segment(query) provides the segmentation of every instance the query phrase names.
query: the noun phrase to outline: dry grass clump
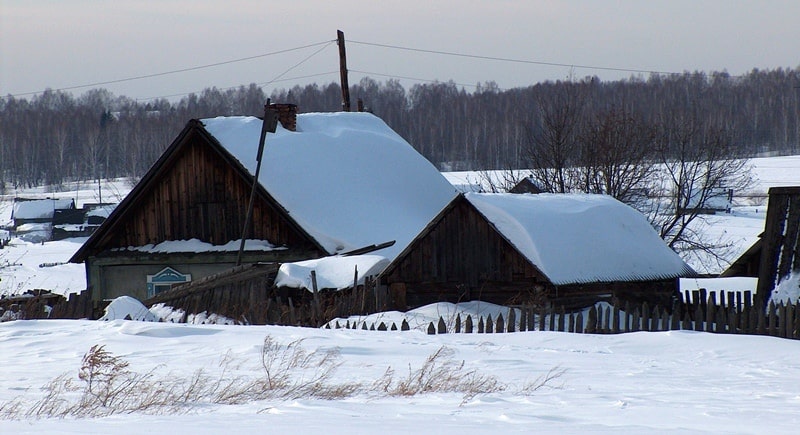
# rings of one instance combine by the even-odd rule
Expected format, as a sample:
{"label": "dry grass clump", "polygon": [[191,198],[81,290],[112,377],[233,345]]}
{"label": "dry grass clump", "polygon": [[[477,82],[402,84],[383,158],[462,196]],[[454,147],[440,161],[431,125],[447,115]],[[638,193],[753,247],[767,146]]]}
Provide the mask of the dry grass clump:
{"label": "dry grass clump", "polygon": [[[200,369],[188,376],[160,373],[159,367],[144,373],[132,372],[127,361],[108,352],[104,346],[95,345],[84,355],[77,379],[64,373],[43,387],[44,395],[32,404],[21,398],[0,404],[0,419],[87,417],[101,417],[121,413],[172,414],[188,413],[202,404],[242,404],[265,400],[290,400],[304,398],[331,400],[347,398],[360,394],[398,397],[432,393],[457,393],[463,395],[462,404],[477,395],[505,391],[507,387],[495,378],[464,367],[464,361],[455,360],[453,350],[443,346],[427,357],[421,367],[415,370],[410,367],[407,375],[396,380],[394,371],[390,366],[381,377],[368,384],[356,382],[335,383],[333,377],[341,362],[339,349],[307,351],[299,340],[283,345],[267,335],[261,349],[261,376],[243,375],[240,365],[228,353],[220,363],[221,373],[213,376]],[[522,388],[521,394],[530,394],[564,375],[563,370],[557,368]]]}

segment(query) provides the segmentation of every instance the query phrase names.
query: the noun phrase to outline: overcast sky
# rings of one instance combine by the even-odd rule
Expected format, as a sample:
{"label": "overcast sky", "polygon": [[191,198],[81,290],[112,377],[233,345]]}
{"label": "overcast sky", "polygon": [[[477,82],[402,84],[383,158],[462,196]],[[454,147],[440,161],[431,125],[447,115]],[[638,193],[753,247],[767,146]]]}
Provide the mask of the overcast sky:
{"label": "overcast sky", "polygon": [[[726,71],[735,76],[754,69],[797,68],[800,64],[800,0],[616,0],[549,1],[527,0],[461,1],[449,0],[336,0],[224,0],[0,0],[0,94],[24,97],[47,88],[60,89],[163,73],[257,56],[249,60],[154,77],[99,85],[117,94],[139,99],[164,96],[172,99],[213,86],[225,88],[252,83],[263,85],[266,92],[299,84],[338,82],[338,52],[334,42],[268,56],[264,54],[335,40],[337,28],[345,33],[351,84],[368,75],[383,82],[388,76],[456,82],[469,91],[475,83],[493,80],[503,89],[531,85],[541,81],[596,75],[604,81],[628,77],[640,71],[680,72],[687,71]],[[460,57],[368,45],[364,43],[519,60],[527,63]],[[92,87],[79,87],[70,91],[78,96]],[[418,81],[402,79],[406,89]]]}

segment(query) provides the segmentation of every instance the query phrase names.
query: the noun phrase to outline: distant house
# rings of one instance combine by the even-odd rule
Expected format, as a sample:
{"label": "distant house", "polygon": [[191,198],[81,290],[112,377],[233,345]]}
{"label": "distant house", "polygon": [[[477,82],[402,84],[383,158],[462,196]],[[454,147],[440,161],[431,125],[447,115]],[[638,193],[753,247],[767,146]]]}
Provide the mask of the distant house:
{"label": "distant house", "polygon": [[[282,113],[278,132],[268,134],[254,204],[253,217],[241,263],[290,262],[346,253],[394,241],[392,245],[374,253],[392,260],[457,193],[444,177],[405,141],[378,118],[368,113],[320,113],[296,115],[296,105],[276,105]],[[88,284],[96,300],[128,295],[144,300],[169,286],[164,282],[179,283],[203,279],[235,266],[253,181],[262,120],[255,117],[220,117],[189,121],[158,161],[69,261],[85,263]]]}
{"label": "distant house", "polygon": [[397,309],[440,301],[465,301],[477,299],[502,304],[535,302],[541,304],[578,308],[602,300],[615,299],[670,304],[676,290],[676,278],[694,275],[694,271],[667,247],[640,213],[608,196],[597,195],[517,194],[491,194],[469,193],[455,198],[381,274],[380,281],[386,285]]}
{"label": "distant house", "polygon": [[[701,214],[715,214],[718,212],[730,212],[732,206],[733,194],[733,189],[721,187],[714,187],[705,192],[698,189],[692,191],[692,196],[690,197],[686,208],[680,211],[683,213],[694,212]],[[700,205],[702,194],[708,195],[702,202],[702,206]]]}
{"label": "distant house", "polygon": [[33,199],[15,198],[11,217],[16,227],[32,223],[52,223],[55,215],[59,211],[76,210],[74,199],[58,199],[54,198],[42,199]]}
{"label": "distant house", "polygon": [[75,203],[73,199],[58,199],[54,198],[42,199],[33,199],[15,198],[11,216],[16,236],[27,241],[36,242],[52,240],[53,234],[53,228],[56,221],[64,220],[64,216],[72,215],[76,213]]}
{"label": "distant house", "polygon": [[545,192],[533,179],[533,178],[529,176],[522,179],[514,186],[509,190],[509,193],[526,193],[537,194]]}

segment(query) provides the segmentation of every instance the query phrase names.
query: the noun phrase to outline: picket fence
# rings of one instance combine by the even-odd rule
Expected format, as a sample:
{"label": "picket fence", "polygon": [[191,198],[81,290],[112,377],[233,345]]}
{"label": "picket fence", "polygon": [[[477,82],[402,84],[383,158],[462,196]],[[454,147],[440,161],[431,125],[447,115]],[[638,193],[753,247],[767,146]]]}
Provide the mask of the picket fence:
{"label": "picket fence", "polygon": [[[708,292],[701,290],[684,294],[669,308],[657,306],[651,308],[647,303],[637,304],[626,303],[617,305],[599,304],[580,312],[566,312],[562,309],[526,306],[511,307],[503,314],[499,313],[495,319],[490,315],[474,318],[469,314],[463,319],[459,313],[454,318],[446,319],[440,316],[437,322],[430,322],[427,327],[427,334],[464,333],[503,333],[533,331],[555,331],[576,333],[613,334],[642,331],[672,331],[685,330],[732,334],[765,335],[784,338],[800,339],[800,305],[796,303],[770,303],[766,308],[754,298],[751,292]],[[342,328],[372,330],[409,330],[410,326],[405,319],[400,325],[380,323],[352,322],[348,320],[342,324],[337,321],[327,324],[325,328]]]}

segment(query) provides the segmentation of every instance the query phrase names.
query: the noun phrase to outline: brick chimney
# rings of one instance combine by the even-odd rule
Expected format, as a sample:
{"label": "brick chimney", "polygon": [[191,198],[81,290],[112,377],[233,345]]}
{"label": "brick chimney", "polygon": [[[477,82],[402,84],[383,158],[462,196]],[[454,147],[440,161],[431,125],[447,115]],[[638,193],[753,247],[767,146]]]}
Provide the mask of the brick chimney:
{"label": "brick chimney", "polygon": [[269,104],[269,108],[277,112],[279,121],[281,123],[282,127],[290,131],[296,131],[296,119],[298,111],[298,106],[295,104]]}

